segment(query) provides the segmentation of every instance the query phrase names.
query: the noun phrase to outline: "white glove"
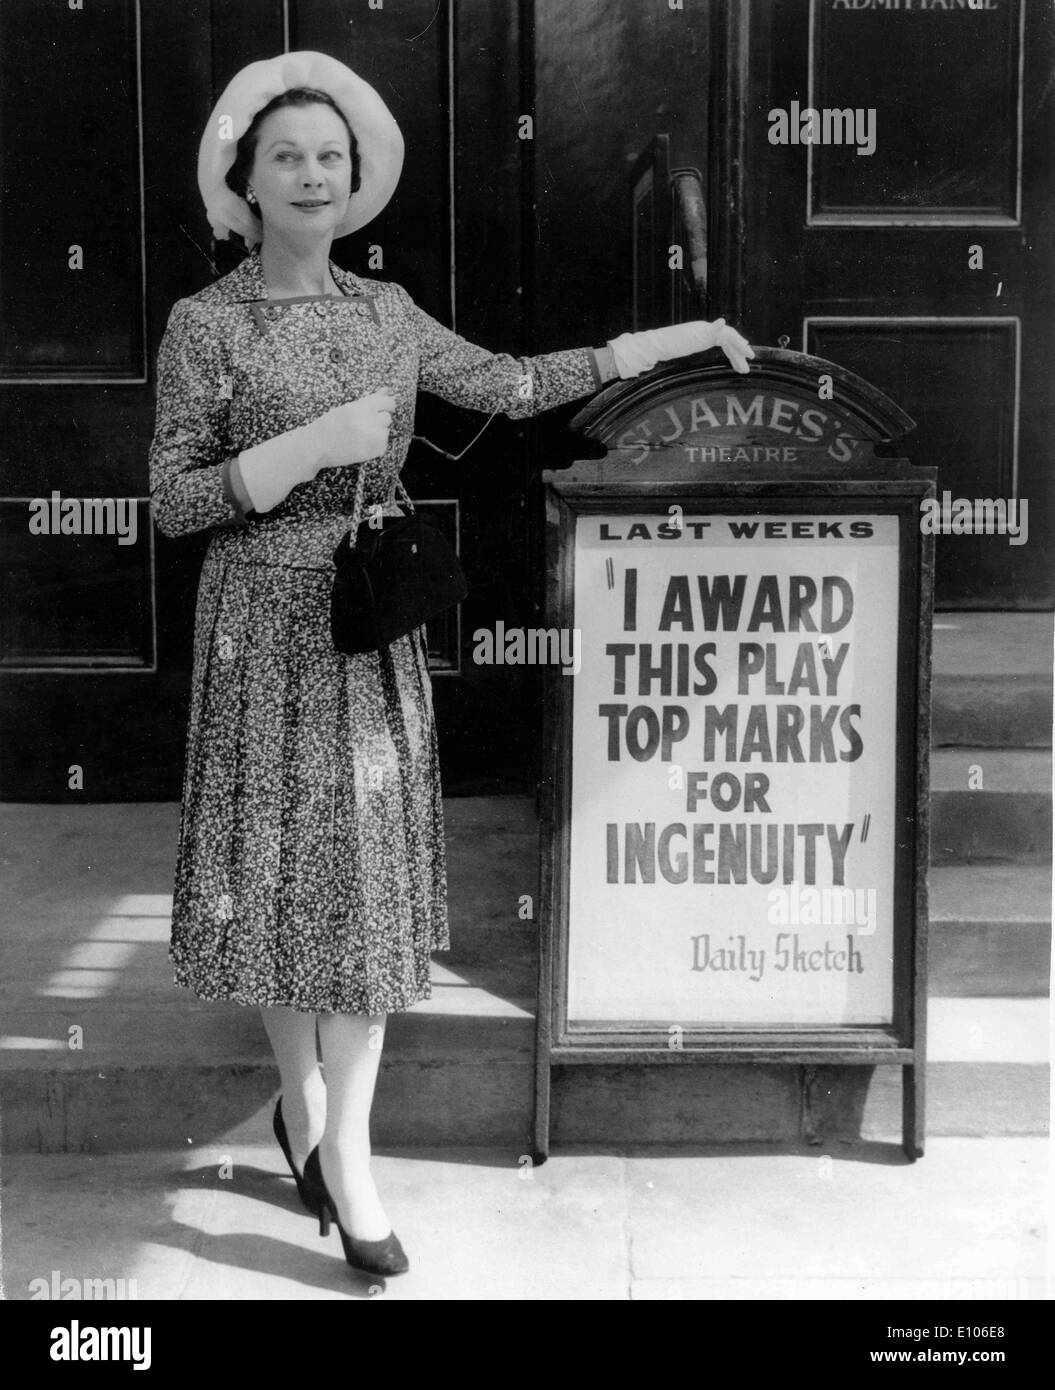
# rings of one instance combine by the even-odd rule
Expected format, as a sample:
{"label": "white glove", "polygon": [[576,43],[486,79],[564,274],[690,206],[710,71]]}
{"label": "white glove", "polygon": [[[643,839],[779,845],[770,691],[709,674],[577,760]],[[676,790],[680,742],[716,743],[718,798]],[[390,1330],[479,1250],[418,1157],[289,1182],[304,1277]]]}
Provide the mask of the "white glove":
{"label": "white glove", "polygon": [[749,372],[748,360],[755,355],[747,341],[721,317],[712,323],[705,321],[695,321],[637,333],[625,333],[609,342],[620,377],[628,378],[652,369],[657,362],[705,351],[717,346],[721,348],[736,371],[742,373]]}
{"label": "white glove", "polygon": [[239,453],[238,471],[256,513],[269,511],[285,498],[295,486],[312,480],[322,468],[339,467],[380,457],[387,449],[395,397],[387,391],[380,391],[330,409],[309,424],[282,433]]}

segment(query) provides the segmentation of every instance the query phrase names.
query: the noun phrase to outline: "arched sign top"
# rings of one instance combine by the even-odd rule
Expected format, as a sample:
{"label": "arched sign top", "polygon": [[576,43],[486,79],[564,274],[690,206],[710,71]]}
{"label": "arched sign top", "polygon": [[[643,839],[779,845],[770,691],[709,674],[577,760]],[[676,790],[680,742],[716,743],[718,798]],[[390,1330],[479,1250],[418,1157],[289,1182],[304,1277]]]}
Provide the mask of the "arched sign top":
{"label": "arched sign top", "polygon": [[915,422],[885,394],[846,368],[818,357],[778,348],[757,347],[749,374],[737,374],[717,350],[668,363],[642,377],[610,384],[576,415],[570,426],[607,447],[609,460],[637,464],[674,453],[692,465],[709,466],[757,464],[821,463],[832,466],[866,463],[879,452],[889,455],[892,446],[915,428]]}

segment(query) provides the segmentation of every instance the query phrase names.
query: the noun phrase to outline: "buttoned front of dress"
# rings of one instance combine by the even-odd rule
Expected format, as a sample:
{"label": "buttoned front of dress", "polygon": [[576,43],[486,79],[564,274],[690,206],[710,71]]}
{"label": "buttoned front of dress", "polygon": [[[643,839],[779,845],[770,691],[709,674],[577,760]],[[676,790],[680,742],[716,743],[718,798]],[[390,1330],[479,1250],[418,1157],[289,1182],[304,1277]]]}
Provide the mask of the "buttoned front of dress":
{"label": "buttoned front of dress", "polygon": [[365,466],[364,505],[394,509],[394,489],[412,438],[417,391],[429,390],[460,406],[522,418],[590,393],[601,384],[594,354],[585,348],[518,359],[473,345],[422,312],[400,285],[358,277],[330,263],[342,298],[312,296],[270,301],[257,254],[252,252],[233,273],[175,304],[158,355],[157,420],[149,459],[152,508],[158,528],[169,536],[211,530],[197,597],[190,713],[170,945],[176,980],[203,998],[324,1012],[380,1013],[403,1009],[430,996],[430,953],[449,947],[442,796],[425,632],[421,627],[381,651],[346,657],[334,649],[329,627],[334,548],[350,524],[359,466],[322,469],[266,515],[243,509],[231,485],[230,462],[240,451],[312,420],[337,405],[386,388],[396,397],[387,450]]}
{"label": "buttoned front of dress", "polygon": [[[375,305],[363,295],[339,299],[306,299],[252,307],[255,332],[238,331],[233,344],[231,368],[233,391],[229,420],[231,451],[238,452],[282,432],[307,423],[336,406],[386,388],[396,396],[388,449],[383,457],[365,464],[364,506],[381,505],[388,512],[399,511],[394,500],[395,486],[414,427],[416,363],[412,354],[399,351],[392,333],[382,330]],[[292,520],[326,519],[346,529],[351,516],[360,466],[321,469],[313,481],[296,487],[279,509],[256,521],[267,528],[258,541],[219,539],[216,547],[277,554]],[[315,562],[327,563],[332,526],[321,529],[323,551],[312,546],[310,553]],[[304,536],[315,534],[299,526],[293,545],[305,560]]]}
{"label": "buttoned front of dress", "polygon": [[[362,295],[337,299],[305,299],[251,307],[255,332],[238,331],[232,346],[233,396],[230,415],[231,447],[238,452],[277,434],[307,423],[334,407],[390,385],[397,394],[397,402],[384,474],[394,483],[400,451],[397,444],[404,432],[412,435],[416,389],[413,358],[398,351],[392,335],[381,328],[375,306]],[[356,468],[324,471],[335,476],[316,479],[326,490],[305,485],[297,489],[284,514],[308,510],[327,510],[349,493],[354,496]],[[382,475],[378,469],[371,483]]]}

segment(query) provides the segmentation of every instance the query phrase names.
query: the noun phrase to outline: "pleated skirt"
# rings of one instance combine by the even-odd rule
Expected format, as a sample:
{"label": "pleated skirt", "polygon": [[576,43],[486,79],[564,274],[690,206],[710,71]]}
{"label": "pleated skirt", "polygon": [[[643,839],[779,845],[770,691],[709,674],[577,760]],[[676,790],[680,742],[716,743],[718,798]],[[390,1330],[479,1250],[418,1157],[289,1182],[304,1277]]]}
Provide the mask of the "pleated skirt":
{"label": "pleated skirt", "polygon": [[311,562],[332,551],[341,523],[314,546],[242,546],[235,535],[211,546],[202,570],[196,612],[191,707],[169,948],[177,982],[203,999],[288,1007],[305,1012],[371,1014],[403,1010],[430,995],[430,952],[449,948],[444,830],[438,752],[424,629],[420,628],[380,652],[345,657],[333,648],[329,625],[332,569]]}

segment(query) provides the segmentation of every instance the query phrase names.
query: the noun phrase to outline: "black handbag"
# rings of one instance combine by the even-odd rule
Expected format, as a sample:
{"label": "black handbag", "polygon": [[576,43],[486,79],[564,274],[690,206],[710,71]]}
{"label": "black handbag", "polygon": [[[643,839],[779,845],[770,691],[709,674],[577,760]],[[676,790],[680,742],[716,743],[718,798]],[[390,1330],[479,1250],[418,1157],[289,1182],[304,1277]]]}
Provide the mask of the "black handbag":
{"label": "black handbag", "polygon": [[443,535],[413,512],[413,504],[401,483],[396,483],[412,515],[383,517],[380,527],[360,520],[365,468],[360,470],[351,527],[334,550],[335,575],[331,598],[331,631],[335,648],[347,656],[380,650],[465,598],[469,588],[457,556]]}

